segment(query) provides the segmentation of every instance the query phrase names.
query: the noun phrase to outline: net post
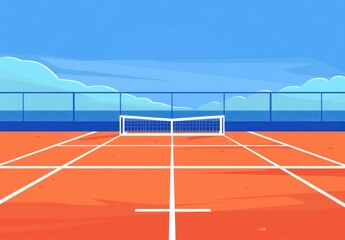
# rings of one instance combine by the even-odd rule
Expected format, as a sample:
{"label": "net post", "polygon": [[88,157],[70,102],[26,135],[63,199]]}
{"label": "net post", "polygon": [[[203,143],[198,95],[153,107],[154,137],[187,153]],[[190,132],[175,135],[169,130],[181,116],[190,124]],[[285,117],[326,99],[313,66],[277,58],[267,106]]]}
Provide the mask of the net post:
{"label": "net post", "polygon": [[174,123],[173,119],[170,119],[170,132],[171,136],[173,136],[174,130]]}
{"label": "net post", "polygon": [[225,114],[223,117],[223,135],[225,135],[226,129],[226,125]]}
{"label": "net post", "polygon": [[119,131],[121,136],[123,133],[123,123],[122,125],[123,120],[123,116],[120,115],[119,120]]}
{"label": "net post", "polygon": [[219,130],[220,128],[219,133],[222,135],[224,135],[225,131],[225,123],[224,116],[221,116],[219,123]]}

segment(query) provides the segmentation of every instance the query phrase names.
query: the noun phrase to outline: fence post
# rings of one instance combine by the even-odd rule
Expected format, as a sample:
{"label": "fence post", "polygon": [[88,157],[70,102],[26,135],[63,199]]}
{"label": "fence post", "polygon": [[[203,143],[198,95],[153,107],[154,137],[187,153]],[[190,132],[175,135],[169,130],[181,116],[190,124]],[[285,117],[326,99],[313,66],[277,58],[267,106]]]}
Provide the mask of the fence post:
{"label": "fence post", "polygon": [[320,98],[321,96],[320,101],[320,121],[323,122],[323,93],[320,93]]}
{"label": "fence post", "polygon": [[226,113],[226,103],[225,105],[226,95],[224,91],[223,96],[223,113],[224,117]]}
{"label": "fence post", "polygon": [[72,95],[73,102],[72,105],[73,103],[72,109],[73,107],[73,122],[75,122],[75,92],[73,92]]}
{"label": "fence post", "polygon": [[25,120],[25,103],[24,105],[25,100],[24,93],[22,93],[22,122],[26,121]]}
{"label": "fence post", "polygon": [[119,114],[121,117],[122,113],[122,94],[120,91],[119,95],[120,93],[119,98]]}
{"label": "fence post", "polygon": [[269,121],[272,122],[272,92],[270,92],[269,95]]}

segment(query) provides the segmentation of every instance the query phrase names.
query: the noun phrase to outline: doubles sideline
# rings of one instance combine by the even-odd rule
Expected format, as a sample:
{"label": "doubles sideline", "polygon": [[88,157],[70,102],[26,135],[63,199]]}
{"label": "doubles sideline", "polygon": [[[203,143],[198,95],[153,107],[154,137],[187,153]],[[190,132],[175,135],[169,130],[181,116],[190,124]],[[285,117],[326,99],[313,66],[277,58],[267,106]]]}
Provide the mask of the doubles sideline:
{"label": "doubles sideline", "polygon": [[0,166],[2,166],[12,162],[14,162],[23,158],[39,153],[50,149],[58,146],[62,144],[64,144],[81,138],[87,136],[91,135],[97,132],[93,131],[70,139],[57,143],[41,149],[31,152],[27,154],[23,155],[20,156],[4,162],[0,163]]}
{"label": "doubles sideline", "polygon": [[[243,145],[235,140],[225,135],[223,135],[227,138],[233,142],[234,142],[240,145],[247,150],[264,160],[275,166],[284,172],[289,175],[308,186],[326,197],[343,207],[345,207],[345,203],[340,200],[327,192],[318,187],[307,181],[301,177],[293,173],[284,167],[267,158],[259,153],[248,147]],[[339,165],[344,166],[344,165],[339,163]],[[300,149],[296,147],[295,149]],[[281,143],[284,144],[286,143]]]}
{"label": "doubles sideline", "polygon": [[68,166],[79,160],[84,157],[100,148],[104,145],[114,140],[119,137],[121,136],[119,135],[103,143],[102,145],[95,147],[81,155],[75,158],[61,166],[49,172],[41,177],[30,183],[15,191],[0,200],[0,205],[11,199],[19,194],[32,187],[40,182],[44,180]]}

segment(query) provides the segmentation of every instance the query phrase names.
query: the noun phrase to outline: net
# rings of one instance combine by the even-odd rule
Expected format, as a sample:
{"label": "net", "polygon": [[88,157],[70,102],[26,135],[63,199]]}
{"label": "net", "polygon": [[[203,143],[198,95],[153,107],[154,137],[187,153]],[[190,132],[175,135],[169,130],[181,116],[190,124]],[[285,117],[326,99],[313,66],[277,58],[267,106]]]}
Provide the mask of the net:
{"label": "net", "polygon": [[225,123],[223,115],[215,116],[192,117],[186,118],[177,118],[173,119],[165,118],[145,117],[135,116],[125,116],[121,115],[120,118],[120,134],[141,135],[207,135],[223,135],[225,130],[224,125]]}

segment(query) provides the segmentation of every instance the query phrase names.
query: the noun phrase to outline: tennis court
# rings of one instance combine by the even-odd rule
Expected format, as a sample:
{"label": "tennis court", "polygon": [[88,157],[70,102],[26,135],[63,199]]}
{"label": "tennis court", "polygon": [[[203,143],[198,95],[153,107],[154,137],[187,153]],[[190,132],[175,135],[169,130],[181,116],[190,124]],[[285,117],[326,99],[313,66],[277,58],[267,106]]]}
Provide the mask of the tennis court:
{"label": "tennis court", "polygon": [[345,231],[343,224],[345,217],[345,162],[344,158],[345,138],[342,132],[228,132],[219,135],[181,136],[176,135],[164,136],[156,135],[146,136],[121,134],[117,132],[0,132],[0,239],[180,239],[344,239]]}

